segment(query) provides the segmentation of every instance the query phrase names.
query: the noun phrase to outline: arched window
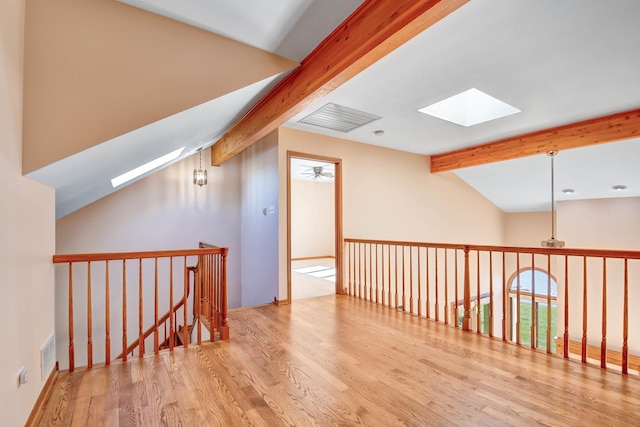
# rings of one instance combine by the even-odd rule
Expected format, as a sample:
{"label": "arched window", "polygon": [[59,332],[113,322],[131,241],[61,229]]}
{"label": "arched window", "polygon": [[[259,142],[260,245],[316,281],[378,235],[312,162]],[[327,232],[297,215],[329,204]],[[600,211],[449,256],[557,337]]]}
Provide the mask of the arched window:
{"label": "arched window", "polygon": [[[518,328],[520,333],[520,344],[530,346],[534,342],[537,349],[546,350],[548,341],[550,344],[551,351],[555,353],[555,343],[552,338],[556,335],[557,313],[557,304],[558,286],[556,280],[545,271],[540,269],[525,268],[513,275],[509,282],[509,291],[511,327],[511,337],[513,341],[517,340]],[[520,304],[518,308],[518,297]]]}

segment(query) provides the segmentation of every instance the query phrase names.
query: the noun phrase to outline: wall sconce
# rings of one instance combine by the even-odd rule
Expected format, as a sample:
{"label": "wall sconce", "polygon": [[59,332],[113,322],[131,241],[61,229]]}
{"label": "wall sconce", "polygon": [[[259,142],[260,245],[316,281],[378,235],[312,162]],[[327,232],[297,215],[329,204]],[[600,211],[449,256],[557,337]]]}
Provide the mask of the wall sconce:
{"label": "wall sconce", "polygon": [[194,169],[193,174],[193,183],[199,186],[202,186],[207,184],[207,171],[206,169],[202,169],[201,160],[201,155],[202,147],[197,150],[199,153],[199,167],[198,169]]}

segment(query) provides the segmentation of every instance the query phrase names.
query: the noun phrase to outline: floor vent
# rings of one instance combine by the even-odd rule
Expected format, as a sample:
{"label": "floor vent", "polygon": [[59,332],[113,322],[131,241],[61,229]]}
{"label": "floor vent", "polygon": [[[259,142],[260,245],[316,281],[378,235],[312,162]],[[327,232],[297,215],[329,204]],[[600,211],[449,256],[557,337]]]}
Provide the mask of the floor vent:
{"label": "floor vent", "polygon": [[319,109],[300,120],[299,122],[346,133],[359,127],[376,120],[382,117],[332,103],[328,103]]}
{"label": "floor vent", "polygon": [[52,333],[48,339],[40,350],[41,370],[41,380],[44,381],[48,376],[55,362],[55,337]]}

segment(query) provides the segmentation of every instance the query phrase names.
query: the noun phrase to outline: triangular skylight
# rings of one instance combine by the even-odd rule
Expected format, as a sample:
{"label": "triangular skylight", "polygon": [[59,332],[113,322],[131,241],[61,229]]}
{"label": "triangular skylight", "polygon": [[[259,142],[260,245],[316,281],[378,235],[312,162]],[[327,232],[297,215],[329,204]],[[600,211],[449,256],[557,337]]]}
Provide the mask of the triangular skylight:
{"label": "triangular skylight", "polygon": [[520,112],[520,110],[477,89],[473,88],[436,103],[418,110],[420,112],[467,127],[504,117]]}

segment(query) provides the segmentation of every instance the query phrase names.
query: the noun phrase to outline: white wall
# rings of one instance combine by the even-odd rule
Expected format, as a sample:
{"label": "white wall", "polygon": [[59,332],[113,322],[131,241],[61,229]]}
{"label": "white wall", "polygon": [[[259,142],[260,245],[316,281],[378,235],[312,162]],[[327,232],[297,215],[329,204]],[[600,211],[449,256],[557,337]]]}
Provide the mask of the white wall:
{"label": "white wall", "polygon": [[[54,331],[53,286],[54,280],[51,260],[54,250],[55,226],[54,190],[22,177],[22,70],[24,19],[24,0],[5,0],[0,5],[0,201],[0,301],[4,302],[0,313],[0,321],[5,348],[0,354],[0,413],[3,425],[12,426],[24,425],[44,384],[41,378],[39,349]],[[17,387],[18,370],[23,366],[29,371],[29,382],[24,386]]]}
{"label": "white wall", "polygon": [[[286,128],[279,128],[280,210],[286,213],[286,172],[287,150],[333,157],[342,159],[343,171],[343,211],[344,237],[389,240],[422,241],[479,244],[502,244],[504,240],[503,231],[504,213],[480,194],[452,173],[429,174],[429,157]],[[280,216],[280,299],[286,299],[286,214]]]}
{"label": "white wall", "polygon": [[278,195],[278,131],[274,131],[240,154],[242,175],[241,245],[242,267],[242,307],[272,302],[278,294],[278,218],[279,214]]}
{"label": "white wall", "polygon": [[335,256],[335,195],[333,182],[317,182],[306,180],[291,180],[291,224],[292,242],[291,255],[293,259],[301,258]]}

